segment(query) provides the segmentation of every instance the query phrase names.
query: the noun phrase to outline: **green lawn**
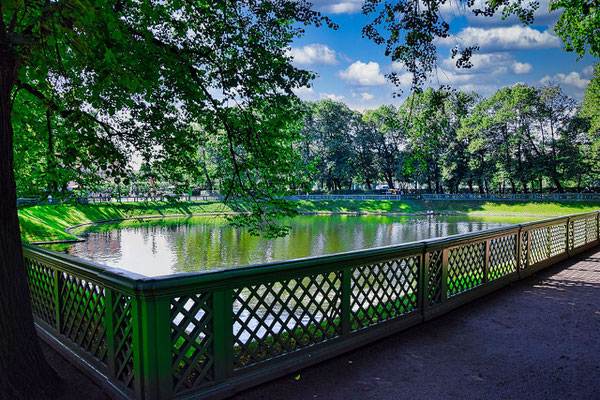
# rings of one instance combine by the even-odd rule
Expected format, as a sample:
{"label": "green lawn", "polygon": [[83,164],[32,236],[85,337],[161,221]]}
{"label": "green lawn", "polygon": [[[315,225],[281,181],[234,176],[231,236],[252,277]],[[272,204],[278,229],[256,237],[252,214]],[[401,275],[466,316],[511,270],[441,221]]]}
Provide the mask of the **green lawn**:
{"label": "green lawn", "polygon": [[347,212],[370,213],[423,213],[429,211],[445,213],[454,213],[478,215],[534,216],[557,216],[592,211],[600,209],[600,201],[590,202],[577,201],[555,202],[523,202],[511,201],[501,202],[479,201],[422,201],[418,200],[392,201],[366,200],[362,201],[344,200],[337,200],[333,201],[299,201],[299,208],[304,211],[324,213]]}
{"label": "green lawn", "polygon": [[83,205],[71,205],[35,206],[19,210],[19,216],[22,240],[28,242],[67,240],[77,239],[74,235],[64,232],[68,227],[86,223],[110,220],[116,220],[146,216],[208,214],[232,212],[229,208],[217,202],[170,203],[166,202],[148,202],[146,203],[106,203]]}
{"label": "green lawn", "polygon": [[[65,232],[67,228],[79,224],[109,220],[117,220],[144,216],[217,214],[228,213],[233,210],[217,202],[189,202],[183,203],[150,202],[146,203],[112,203],[81,205],[36,206],[19,210],[19,216],[23,241],[28,242],[73,240],[75,236]],[[341,200],[337,201],[298,201],[299,212],[316,213],[372,213],[417,214],[431,211],[445,213],[454,213],[476,215],[526,216],[555,216],[578,213],[600,209],[600,202],[500,202],[468,201],[386,201],[368,200],[363,201]]]}

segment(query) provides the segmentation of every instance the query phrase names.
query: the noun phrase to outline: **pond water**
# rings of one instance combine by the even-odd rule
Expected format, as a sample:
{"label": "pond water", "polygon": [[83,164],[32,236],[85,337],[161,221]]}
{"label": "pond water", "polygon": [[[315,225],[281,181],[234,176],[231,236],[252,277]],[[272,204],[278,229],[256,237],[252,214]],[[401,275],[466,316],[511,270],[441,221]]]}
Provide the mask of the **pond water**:
{"label": "pond water", "polygon": [[292,227],[289,236],[272,240],[250,235],[246,230],[232,227],[224,219],[217,217],[197,217],[150,219],[97,224],[77,229],[73,233],[87,240],[69,245],[54,245],[50,248],[82,258],[149,276],[154,276],[263,263],[377,247],[482,230],[528,221],[533,218],[509,217],[438,216],[337,216],[301,216],[281,222]]}

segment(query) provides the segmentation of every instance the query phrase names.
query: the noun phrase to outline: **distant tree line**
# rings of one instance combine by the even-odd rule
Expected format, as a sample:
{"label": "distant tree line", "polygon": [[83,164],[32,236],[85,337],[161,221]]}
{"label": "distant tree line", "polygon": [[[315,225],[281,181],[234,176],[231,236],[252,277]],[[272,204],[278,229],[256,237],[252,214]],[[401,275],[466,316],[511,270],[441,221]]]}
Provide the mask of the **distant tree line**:
{"label": "distant tree line", "polygon": [[[360,113],[339,102],[328,100],[304,103],[297,114],[305,116],[295,129],[300,132],[289,157],[289,162],[297,166],[296,186],[287,187],[292,191],[348,191],[359,185],[362,190],[374,190],[378,184],[409,191],[418,188],[433,193],[444,193],[464,191],[484,193],[488,192],[579,191],[599,186],[600,161],[599,80],[598,67],[581,104],[566,95],[558,85],[549,85],[538,88],[521,84],[500,89],[489,98],[445,88],[426,90],[412,95],[399,107],[387,105]],[[96,150],[64,145],[57,133],[53,141],[15,141],[18,186],[24,194],[47,193],[66,186],[69,181],[77,181],[85,190],[107,189],[97,170],[74,168],[73,160],[87,160],[82,156]],[[118,182],[121,191],[131,191],[131,187],[149,189],[148,180],[171,182],[176,191],[187,192],[192,187],[213,191],[221,190],[229,167],[220,147],[208,135],[195,146],[181,153],[179,163],[143,162],[139,171],[130,173],[130,179]],[[203,138],[202,131],[194,135]]]}
{"label": "distant tree line", "polygon": [[306,163],[310,165],[310,178],[317,188],[331,191],[350,190],[355,183],[366,189],[374,189],[377,182],[384,183],[390,188],[414,189],[418,186],[432,193],[468,191],[473,192],[514,192],[583,190],[599,185],[599,133],[596,125],[598,102],[589,94],[581,105],[564,94],[560,87],[551,85],[540,88],[520,84],[499,90],[487,100],[475,94],[442,89],[430,89],[410,97],[400,107],[386,106],[360,113],[349,109],[346,105],[328,100],[307,103],[307,115],[303,126],[304,140],[300,151]]}

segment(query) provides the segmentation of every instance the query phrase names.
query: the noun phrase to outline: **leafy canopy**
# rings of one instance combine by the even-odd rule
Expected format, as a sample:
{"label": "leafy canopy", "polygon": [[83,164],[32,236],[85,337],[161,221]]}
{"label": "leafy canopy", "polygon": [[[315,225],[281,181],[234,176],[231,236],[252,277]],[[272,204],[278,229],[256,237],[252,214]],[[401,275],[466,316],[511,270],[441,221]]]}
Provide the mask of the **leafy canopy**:
{"label": "leafy canopy", "polygon": [[40,136],[44,127],[32,120],[31,116],[48,114],[52,126],[61,126],[62,165],[71,165],[79,175],[99,172],[117,178],[127,173],[127,159],[136,151],[151,165],[171,167],[193,162],[198,147],[207,136],[213,138],[222,158],[221,178],[229,203],[252,209],[252,218],[239,217],[239,223],[251,223],[255,232],[278,235],[284,232],[268,221],[275,216],[292,214],[292,209],[279,200],[285,189],[294,186],[300,178],[298,160],[291,144],[298,138],[300,109],[291,89],[308,85],[314,74],[293,66],[286,50],[293,39],[303,34],[303,26],[309,24],[335,26],[330,20],[313,11],[306,1],[278,0],[213,1],[201,0],[69,0],[41,1],[3,0],[1,4],[2,36],[8,44],[15,73],[12,108],[13,124],[19,138]]}

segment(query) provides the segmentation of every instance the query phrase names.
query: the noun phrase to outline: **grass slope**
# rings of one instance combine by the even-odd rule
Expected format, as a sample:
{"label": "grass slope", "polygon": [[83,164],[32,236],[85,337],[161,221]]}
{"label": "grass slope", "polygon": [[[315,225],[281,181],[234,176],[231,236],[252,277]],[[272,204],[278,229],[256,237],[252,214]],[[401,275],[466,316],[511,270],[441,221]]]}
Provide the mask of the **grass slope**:
{"label": "grass slope", "polygon": [[[149,202],[147,203],[110,203],[83,205],[36,206],[19,210],[22,240],[28,242],[74,240],[76,237],[64,231],[70,226],[99,221],[132,218],[144,216],[217,214],[231,212],[231,209],[217,202],[189,202],[183,203]],[[532,216],[555,216],[578,213],[600,209],[600,202],[505,202],[461,201],[386,201],[368,200],[362,201],[341,200],[337,201],[298,201],[298,211],[310,213],[350,213],[379,214],[383,213],[412,214],[423,213],[430,210],[443,213],[455,213],[475,215]]]}
{"label": "grass slope", "polygon": [[477,215],[533,216],[556,216],[593,211],[600,209],[600,202],[569,201],[565,202],[518,202],[512,201],[500,202],[478,201],[422,201],[418,200],[392,201],[364,200],[365,201],[338,200],[334,201],[299,201],[299,210],[307,212],[329,213],[344,212],[371,213],[398,213],[402,214],[423,213],[430,211],[445,213],[453,213]]}
{"label": "grass slope", "polygon": [[146,203],[106,203],[83,205],[72,205],[36,206],[19,210],[19,217],[22,240],[26,242],[72,240],[75,236],[64,231],[69,227],[80,224],[108,220],[114,220],[147,216],[207,214],[232,212],[229,208],[217,202],[170,203],[166,202],[148,202]]}

